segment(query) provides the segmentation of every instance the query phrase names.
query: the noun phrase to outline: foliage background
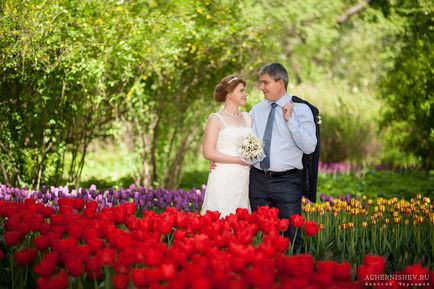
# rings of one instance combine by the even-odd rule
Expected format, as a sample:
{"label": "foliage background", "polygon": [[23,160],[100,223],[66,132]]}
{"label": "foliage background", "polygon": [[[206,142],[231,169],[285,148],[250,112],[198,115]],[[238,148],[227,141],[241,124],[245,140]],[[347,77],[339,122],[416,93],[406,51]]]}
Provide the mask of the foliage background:
{"label": "foliage background", "polygon": [[[197,186],[206,181],[207,165],[200,153],[203,129],[208,115],[220,107],[211,99],[213,88],[224,75],[238,73],[248,79],[249,101],[247,111],[263,97],[257,87],[257,72],[262,65],[276,61],[283,63],[290,73],[289,91],[316,104],[322,113],[322,162],[347,162],[365,167],[375,164],[418,170],[426,181],[429,192],[432,182],[429,172],[433,165],[434,137],[432,73],[433,69],[433,3],[423,0],[355,1],[345,0],[249,1],[185,1],[71,1],[1,0],[0,13],[0,182],[15,186],[28,186],[37,190],[42,184],[81,186],[98,180],[104,185],[134,183],[145,186],[182,187],[196,182]],[[361,3],[360,10],[353,14],[349,11]]]}

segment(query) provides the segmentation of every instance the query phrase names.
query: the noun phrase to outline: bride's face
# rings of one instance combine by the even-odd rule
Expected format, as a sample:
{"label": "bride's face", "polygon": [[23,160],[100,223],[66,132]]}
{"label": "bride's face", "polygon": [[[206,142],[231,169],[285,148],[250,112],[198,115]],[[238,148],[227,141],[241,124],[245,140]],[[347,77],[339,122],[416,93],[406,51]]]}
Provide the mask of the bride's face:
{"label": "bride's face", "polygon": [[245,90],[245,87],[243,83],[239,83],[232,92],[227,95],[228,99],[233,102],[239,106],[244,106],[246,103],[247,98],[247,94]]}

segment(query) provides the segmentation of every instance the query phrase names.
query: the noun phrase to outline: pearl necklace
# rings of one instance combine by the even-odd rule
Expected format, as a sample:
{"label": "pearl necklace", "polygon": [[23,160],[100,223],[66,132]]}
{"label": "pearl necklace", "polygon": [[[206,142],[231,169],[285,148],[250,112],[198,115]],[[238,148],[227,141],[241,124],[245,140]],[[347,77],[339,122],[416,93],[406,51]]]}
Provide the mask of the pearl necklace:
{"label": "pearl necklace", "polygon": [[242,115],[238,110],[238,113],[232,114],[228,113],[225,109],[222,109],[222,112],[224,112],[223,114],[234,118],[238,118],[237,119],[241,117]]}

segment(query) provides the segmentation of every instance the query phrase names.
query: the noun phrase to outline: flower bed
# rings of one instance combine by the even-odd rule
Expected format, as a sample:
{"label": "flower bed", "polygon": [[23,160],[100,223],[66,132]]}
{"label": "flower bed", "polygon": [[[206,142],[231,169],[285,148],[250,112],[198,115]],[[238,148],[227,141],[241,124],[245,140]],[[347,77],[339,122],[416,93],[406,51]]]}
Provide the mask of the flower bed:
{"label": "flower bed", "polygon": [[351,198],[348,193],[345,197],[339,197],[335,198],[323,195],[320,196],[321,203],[305,203],[303,207],[303,215],[307,218],[315,221],[326,228],[320,234],[309,243],[310,252],[318,259],[329,258],[336,260],[346,260],[353,264],[361,264],[364,255],[373,254],[387,257],[387,271],[401,271],[406,266],[415,262],[420,262],[432,270],[434,266],[434,206],[430,198],[419,195],[415,198],[408,200],[394,198],[390,199],[379,198],[375,199],[361,198]]}
{"label": "flower bed", "polygon": [[84,200],[85,202],[93,200],[97,202],[97,209],[100,210],[106,207],[112,207],[133,201],[139,210],[147,210],[162,211],[169,207],[176,207],[178,210],[199,212],[203,202],[205,190],[205,186],[202,186],[201,190],[197,189],[193,189],[189,191],[180,190],[148,189],[141,187],[137,188],[132,184],[128,189],[120,188],[118,191],[111,188],[106,191],[102,189],[98,190],[94,184],[89,189],[81,188],[78,190],[69,190],[68,186],[62,187],[49,187],[43,186],[40,191],[29,191],[24,188],[12,188],[5,185],[0,185],[0,201],[8,201],[21,202],[28,198],[34,199],[36,202],[45,204],[56,209],[59,198],[76,198]]}
{"label": "flower bed", "polygon": [[[378,199],[374,203],[368,200],[342,199],[337,201],[328,199],[319,204],[303,204],[304,216],[293,216],[290,221],[304,237],[306,247],[311,254],[291,256],[290,242],[280,234],[289,226],[289,220],[278,220],[276,209],[264,207],[251,214],[242,209],[222,220],[217,212],[208,212],[203,216],[171,207],[174,203],[175,193],[162,190],[152,192],[152,207],[142,206],[140,201],[151,193],[133,189],[96,193],[95,188],[68,195],[64,188],[52,188],[48,191],[27,193],[27,198],[22,198],[24,190],[1,187],[0,198],[11,197],[6,201],[0,201],[0,232],[4,241],[0,241],[0,287],[28,288],[309,288],[430,288],[433,277],[431,256],[426,254],[432,232],[429,218],[420,219],[413,216],[423,213],[432,214],[432,208],[429,199],[420,197],[407,203],[399,201]],[[385,219],[398,208],[411,215],[402,215],[417,221],[402,226],[410,226],[406,232],[419,229],[425,243],[419,246],[425,255],[425,259],[408,259],[399,268],[387,266],[393,258],[372,256],[380,243],[392,252],[395,243],[382,239],[375,241],[372,235],[383,227],[383,234],[394,235],[385,231],[390,229]],[[185,194],[196,195],[189,200],[188,210],[195,210],[195,200],[201,200],[202,191],[193,190]],[[366,218],[372,219],[367,227],[362,224]],[[418,244],[410,252],[416,256]],[[371,224],[374,216],[378,226]],[[343,230],[342,221],[348,226]],[[150,210],[156,207],[160,213]],[[189,199],[185,195],[179,198]]]}

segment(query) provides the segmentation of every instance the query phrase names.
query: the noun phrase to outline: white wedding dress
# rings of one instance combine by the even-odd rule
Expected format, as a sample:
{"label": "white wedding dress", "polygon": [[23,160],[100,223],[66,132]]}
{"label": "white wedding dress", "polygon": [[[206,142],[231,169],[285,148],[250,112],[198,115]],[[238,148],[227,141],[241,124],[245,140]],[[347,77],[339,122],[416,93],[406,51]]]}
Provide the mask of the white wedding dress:
{"label": "white wedding dress", "polygon": [[[235,212],[237,208],[246,208],[250,213],[249,190],[249,175],[250,167],[237,164],[229,164],[217,163],[217,165],[209,174],[205,195],[204,202],[202,207],[201,214],[205,214],[207,210],[214,211],[218,211],[221,213],[220,218],[223,218],[228,215]],[[243,112],[245,127],[227,125],[223,117],[218,113],[211,114],[218,117],[223,126],[219,133],[217,140],[216,149],[222,153],[233,156],[238,156],[239,139],[252,133],[251,124],[251,119],[249,113]]]}

